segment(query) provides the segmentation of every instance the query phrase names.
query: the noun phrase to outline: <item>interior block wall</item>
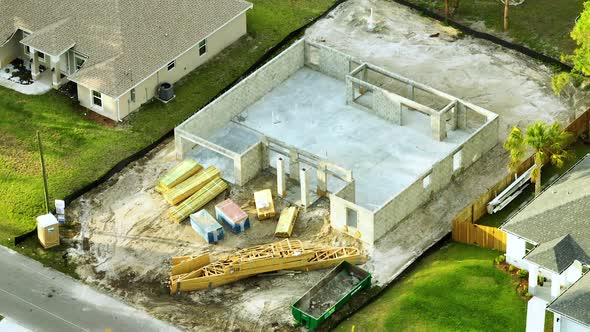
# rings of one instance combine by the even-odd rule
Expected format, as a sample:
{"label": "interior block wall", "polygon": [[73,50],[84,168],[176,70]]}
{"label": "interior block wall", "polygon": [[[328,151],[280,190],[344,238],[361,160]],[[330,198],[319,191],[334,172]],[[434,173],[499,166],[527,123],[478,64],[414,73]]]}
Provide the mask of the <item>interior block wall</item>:
{"label": "interior block wall", "polygon": [[263,146],[261,142],[260,142],[253,146],[244,153],[236,160],[234,165],[235,169],[236,183],[243,186],[249,181],[255,177],[263,168]]}
{"label": "interior block wall", "polygon": [[185,130],[194,133],[203,137],[208,137],[223,126],[233,118],[285,80],[304,65],[304,40],[296,43],[251,75],[246,78],[186,121],[180,126]]}

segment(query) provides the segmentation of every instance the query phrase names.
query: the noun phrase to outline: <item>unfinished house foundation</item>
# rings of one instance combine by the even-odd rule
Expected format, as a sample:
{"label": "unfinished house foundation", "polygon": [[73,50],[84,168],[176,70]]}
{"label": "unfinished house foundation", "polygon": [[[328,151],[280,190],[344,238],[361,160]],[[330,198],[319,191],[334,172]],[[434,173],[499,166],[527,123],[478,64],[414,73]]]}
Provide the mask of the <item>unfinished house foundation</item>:
{"label": "unfinished house foundation", "polygon": [[[176,128],[176,146],[178,159],[188,156],[199,158],[195,150],[210,150],[230,161],[228,180],[243,185],[264,168],[276,169],[279,193],[303,206],[313,203],[318,197],[327,196],[330,200],[331,226],[371,244],[397,225],[401,220],[445,187],[498,142],[498,116],[480,107],[319,44],[300,40]],[[299,183],[304,192],[293,194],[286,185],[286,176]]]}

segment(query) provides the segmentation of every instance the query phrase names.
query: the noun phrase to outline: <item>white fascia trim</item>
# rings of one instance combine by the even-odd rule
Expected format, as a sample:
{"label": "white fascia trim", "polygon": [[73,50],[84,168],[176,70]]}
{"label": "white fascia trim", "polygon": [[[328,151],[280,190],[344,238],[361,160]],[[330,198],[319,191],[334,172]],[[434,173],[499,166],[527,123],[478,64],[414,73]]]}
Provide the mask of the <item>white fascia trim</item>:
{"label": "white fascia trim", "polygon": [[151,74],[146,77],[130,88],[118,96],[117,98],[121,97],[127,93],[132,89],[136,87],[164,68],[172,61],[177,59],[198,45],[198,43],[205,39],[207,39],[220,30],[248,11],[253,8],[253,4],[249,3],[249,7],[244,10],[238,14],[221,26],[203,38],[198,41],[186,50],[181,53],[174,58],[165,62],[165,64]]}

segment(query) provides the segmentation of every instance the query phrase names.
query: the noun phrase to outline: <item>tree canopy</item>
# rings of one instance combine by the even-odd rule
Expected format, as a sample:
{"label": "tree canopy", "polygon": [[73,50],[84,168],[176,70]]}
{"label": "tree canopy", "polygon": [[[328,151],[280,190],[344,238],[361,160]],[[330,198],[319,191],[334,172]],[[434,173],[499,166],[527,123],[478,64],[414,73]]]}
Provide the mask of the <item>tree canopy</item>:
{"label": "tree canopy", "polygon": [[562,55],[561,60],[565,62],[569,62],[573,63],[573,70],[570,72],[563,72],[553,77],[552,82],[553,89],[556,94],[560,94],[563,88],[573,79],[579,79],[585,76],[590,76],[590,1],[586,1],[584,4],[584,9],[570,34],[571,38],[576,42],[577,47],[571,55]]}

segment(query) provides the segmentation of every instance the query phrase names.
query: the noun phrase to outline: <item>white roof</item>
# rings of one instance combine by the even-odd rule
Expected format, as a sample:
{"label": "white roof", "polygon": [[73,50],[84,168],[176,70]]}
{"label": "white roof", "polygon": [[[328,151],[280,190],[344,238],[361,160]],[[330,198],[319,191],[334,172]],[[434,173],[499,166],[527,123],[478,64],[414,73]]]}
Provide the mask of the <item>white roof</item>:
{"label": "white roof", "polygon": [[46,227],[53,225],[58,224],[58,220],[56,218],[53,214],[49,213],[49,214],[42,215],[37,217],[37,227],[43,228]]}

